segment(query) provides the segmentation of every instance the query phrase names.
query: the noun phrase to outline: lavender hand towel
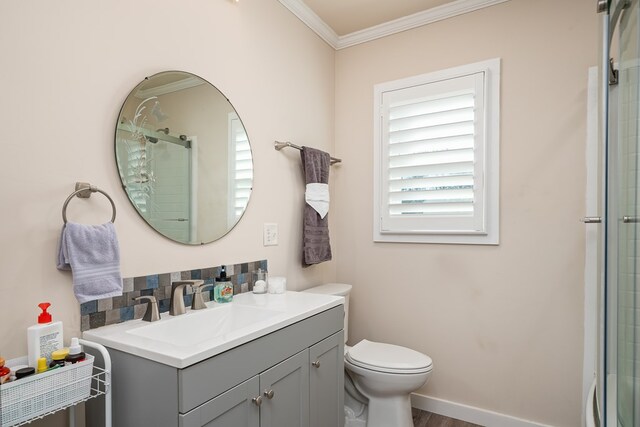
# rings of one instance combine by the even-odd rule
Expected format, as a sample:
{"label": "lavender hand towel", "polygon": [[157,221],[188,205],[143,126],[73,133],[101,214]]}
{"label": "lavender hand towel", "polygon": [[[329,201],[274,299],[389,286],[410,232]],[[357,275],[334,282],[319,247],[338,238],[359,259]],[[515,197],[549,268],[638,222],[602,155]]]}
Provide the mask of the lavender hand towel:
{"label": "lavender hand towel", "polygon": [[87,225],[68,222],[62,229],[58,254],[57,269],[64,270],[72,270],[74,293],[77,299],[81,303],[93,300],[122,295],[122,280],[120,270],[120,256],[118,243],[114,225],[110,222],[100,225]]}
{"label": "lavender hand towel", "polygon": [[[331,249],[330,245],[328,223],[328,215],[321,217],[313,207],[305,203],[303,215],[303,265],[307,266],[327,261],[332,259]],[[302,146],[301,155],[305,177],[305,184],[316,183],[328,184],[329,179],[330,161],[330,154],[316,149]]]}

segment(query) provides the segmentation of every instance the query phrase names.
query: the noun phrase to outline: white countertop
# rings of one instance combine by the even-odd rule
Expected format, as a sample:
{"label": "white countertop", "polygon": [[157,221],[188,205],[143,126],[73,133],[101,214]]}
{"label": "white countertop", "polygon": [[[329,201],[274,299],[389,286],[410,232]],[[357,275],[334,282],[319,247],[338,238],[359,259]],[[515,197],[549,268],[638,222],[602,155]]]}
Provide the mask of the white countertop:
{"label": "white countertop", "polygon": [[[344,304],[344,297],[289,291],[283,294],[254,294],[250,292],[235,295],[231,303],[221,304],[213,302],[207,303],[207,309],[192,311],[189,307],[184,315],[170,316],[168,312],[161,314],[161,321],[153,322],[133,320],[86,331],[82,334],[84,339],[96,342],[108,347],[178,368],[184,368],[334,307]],[[234,308],[238,308],[237,313],[257,313],[255,321],[244,315],[225,316],[225,312],[231,313]]]}

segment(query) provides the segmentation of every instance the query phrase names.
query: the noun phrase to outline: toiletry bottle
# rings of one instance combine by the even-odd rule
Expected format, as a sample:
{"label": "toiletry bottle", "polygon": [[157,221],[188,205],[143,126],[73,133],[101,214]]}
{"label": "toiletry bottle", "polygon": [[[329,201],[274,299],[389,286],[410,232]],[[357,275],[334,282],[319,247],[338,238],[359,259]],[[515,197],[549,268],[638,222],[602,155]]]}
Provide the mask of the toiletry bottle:
{"label": "toiletry bottle", "polygon": [[27,365],[25,364],[19,364],[10,367],[10,381],[15,381],[17,378],[18,380],[17,373],[26,368],[33,370],[35,373],[35,370]]}
{"label": "toiletry bottle", "polygon": [[71,339],[71,343],[69,347],[69,352],[65,359],[66,362],[72,364],[85,360],[85,354],[82,350],[78,340],[79,339],[75,337]]}
{"label": "toiletry bottle", "polygon": [[10,376],[11,370],[7,367],[5,365],[5,361],[4,359],[0,357],[0,384],[3,384],[10,381]]}
{"label": "toiletry bottle", "polygon": [[44,357],[40,357],[37,361],[37,373],[42,373],[47,371],[48,369],[47,359]]}
{"label": "toiletry bottle", "polygon": [[25,367],[15,371],[15,374],[16,380],[35,374],[35,369],[32,367]]}
{"label": "toiletry bottle", "polygon": [[65,360],[67,356],[69,353],[69,349],[67,348],[62,348],[64,349],[57,350],[51,353],[51,359],[52,359],[49,365],[50,368],[53,368],[55,366],[64,367],[65,365]]}
{"label": "toiletry bottle", "polygon": [[226,275],[226,270],[223,265],[221,268],[220,276],[215,279],[216,283],[214,290],[214,300],[219,303],[231,302],[233,298],[233,285],[228,279]]}
{"label": "toiletry bottle", "polygon": [[51,353],[63,347],[63,327],[61,321],[52,322],[51,314],[47,312],[48,307],[52,304],[45,302],[38,305],[42,310],[38,317],[38,324],[31,326],[27,329],[28,343],[28,360],[29,366],[36,368],[38,359],[44,356],[49,362]]}

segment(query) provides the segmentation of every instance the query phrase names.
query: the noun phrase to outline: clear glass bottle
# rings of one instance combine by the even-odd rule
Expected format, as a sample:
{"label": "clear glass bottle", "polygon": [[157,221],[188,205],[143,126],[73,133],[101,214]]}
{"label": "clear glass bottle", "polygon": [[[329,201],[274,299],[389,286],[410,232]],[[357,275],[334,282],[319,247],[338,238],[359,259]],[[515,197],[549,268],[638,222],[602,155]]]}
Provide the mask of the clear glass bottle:
{"label": "clear glass bottle", "polygon": [[267,292],[268,273],[260,268],[256,273],[256,280],[253,287],[253,294],[263,294]]}

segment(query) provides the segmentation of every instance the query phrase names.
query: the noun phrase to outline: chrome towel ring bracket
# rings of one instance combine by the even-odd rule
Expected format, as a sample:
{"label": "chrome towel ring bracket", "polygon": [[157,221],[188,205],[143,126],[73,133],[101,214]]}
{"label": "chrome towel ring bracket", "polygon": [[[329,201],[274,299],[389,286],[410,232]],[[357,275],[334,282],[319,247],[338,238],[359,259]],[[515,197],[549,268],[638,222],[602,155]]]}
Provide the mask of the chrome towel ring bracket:
{"label": "chrome towel ring bracket", "polygon": [[97,192],[101,193],[108,199],[111,204],[113,213],[112,214],[111,222],[114,223],[116,216],[116,209],[115,204],[111,197],[104,191],[88,183],[80,182],[76,182],[75,191],[68,196],[63,205],[62,212],[62,217],[65,224],[67,223],[66,210],[69,203],[72,199],[76,196],[80,198],[89,198],[93,192]]}

